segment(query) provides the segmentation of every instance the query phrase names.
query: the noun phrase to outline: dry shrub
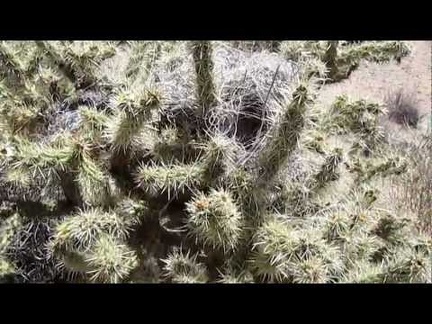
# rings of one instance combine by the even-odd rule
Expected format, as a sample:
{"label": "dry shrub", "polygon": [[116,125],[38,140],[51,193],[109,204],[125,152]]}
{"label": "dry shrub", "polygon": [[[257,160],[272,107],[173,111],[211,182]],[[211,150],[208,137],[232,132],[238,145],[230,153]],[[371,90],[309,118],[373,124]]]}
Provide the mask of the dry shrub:
{"label": "dry shrub", "polygon": [[412,127],[416,129],[421,118],[415,97],[412,93],[408,93],[400,89],[388,95],[386,99],[386,104],[388,112],[388,118],[395,123]]}
{"label": "dry shrub", "polygon": [[394,197],[401,208],[417,216],[421,230],[432,234],[432,145],[432,136],[428,135],[415,142],[409,142],[405,147],[401,148],[409,159],[410,165],[408,172],[396,180],[391,191],[394,193]]}

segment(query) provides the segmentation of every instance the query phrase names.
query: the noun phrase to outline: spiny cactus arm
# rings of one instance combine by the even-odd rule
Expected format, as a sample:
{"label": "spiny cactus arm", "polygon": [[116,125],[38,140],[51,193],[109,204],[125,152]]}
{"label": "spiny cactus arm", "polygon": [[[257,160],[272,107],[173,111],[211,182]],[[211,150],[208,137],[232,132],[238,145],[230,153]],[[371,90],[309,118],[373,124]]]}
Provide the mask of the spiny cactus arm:
{"label": "spiny cactus arm", "polygon": [[384,282],[389,283],[432,283],[432,260],[430,251],[418,250],[408,247],[405,248],[401,248],[395,251],[393,255],[388,258],[385,267],[385,278]]}
{"label": "spiny cactus arm", "polygon": [[141,165],[136,172],[135,180],[138,186],[145,191],[149,192],[151,194],[157,194],[167,193],[169,197],[174,196],[180,193],[183,193],[187,190],[192,190],[200,187],[203,180],[203,175],[205,170],[202,166],[198,164],[184,165],[180,164],[164,165],[156,165],[154,164],[149,166],[145,165]]}
{"label": "spiny cactus arm", "polygon": [[73,70],[78,83],[78,88],[85,88],[96,84],[98,80],[95,69],[104,60],[115,55],[116,49],[109,43],[103,42],[96,44],[93,42],[78,42],[76,41],[69,44],[64,44],[59,48],[61,55],[64,60]]}
{"label": "spiny cactus arm", "polygon": [[23,67],[26,72],[26,75],[30,77],[31,76],[35,77],[38,70],[43,66],[44,58],[44,54],[42,50],[32,42],[22,42],[21,48],[22,58]]}
{"label": "spiny cactus arm", "polygon": [[13,188],[30,188],[34,181],[35,180],[33,176],[32,177],[32,172],[27,168],[11,168],[5,167],[3,173],[2,181],[7,185],[12,187]]}
{"label": "spiny cactus arm", "polygon": [[[18,98],[21,98],[25,104],[33,106],[38,109],[42,111],[48,108],[49,105],[53,103],[53,97],[50,92],[50,86],[47,87],[45,82],[54,81],[52,80],[38,80],[38,78],[34,78],[34,79],[27,82],[26,80],[20,93],[18,93]],[[41,77],[50,77],[41,73],[46,73],[42,68],[40,72]]]}
{"label": "spiny cactus arm", "polygon": [[274,282],[316,282],[327,283],[334,282],[344,270],[340,248],[332,242],[331,244],[322,238],[322,229],[304,221],[297,224],[292,224],[273,215],[255,232],[253,250],[251,261],[252,273],[262,280]]}
{"label": "spiny cactus arm", "polygon": [[376,158],[371,160],[365,161],[358,158],[354,158],[349,162],[347,166],[349,171],[356,173],[356,183],[366,182],[371,180],[377,177],[386,177],[393,174],[398,175],[403,173],[407,170],[408,162],[404,159],[397,156],[384,156],[384,158]]}
{"label": "spiny cactus arm", "polygon": [[328,48],[324,55],[323,60],[325,63],[329,71],[329,78],[332,79],[336,76],[338,72],[337,59],[337,53],[338,41],[329,41],[328,44]]}
{"label": "spiny cactus arm", "polygon": [[217,283],[227,284],[246,283],[254,283],[254,280],[250,272],[246,271],[248,270],[238,271],[236,270],[231,267],[229,267],[223,271],[219,271],[219,275],[220,279],[217,280]]}
{"label": "spiny cactus arm", "polygon": [[166,163],[175,160],[181,163],[187,163],[193,160],[195,156],[198,156],[201,149],[195,147],[195,143],[188,141],[183,137],[181,131],[177,128],[170,125],[159,130],[159,132],[153,132],[144,136],[142,140],[149,148],[153,160]]}
{"label": "spiny cactus arm", "polygon": [[12,78],[8,77],[0,81],[0,88],[1,114],[5,115],[9,122],[14,122],[23,117],[27,117],[27,120],[34,121],[38,121],[38,117],[42,117],[42,115],[53,102],[46,85],[38,80],[38,78],[28,78],[22,79],[20,85],[8,85],[8,81],[12,81]]}
{"label": "spiny cactus arm", "polygon": [[[343,256],[340,247],[333,242],[328,243],[322,236],[322,229],[306,223],[299,231],[299,243],[295,251],[297,257],[299,261],[295,263],[295,268],[293,278],[294,281],[303,280],[309,280],[310,283],[314,279],[319,280],[323,280],[328,283],[336,281],[344,270]],[[308,268],[310,269],[313,264],[315,268],[319,263],[320,267],[320,277],[316,278],[313,277],[313,271],[309,273]],[[314,261],[310,265],[309,263],[310,259]],[[320,283],[324,281],[316,281]]]}
{"label": "spiny cactus arm", "polygon": [[0,79],[6,79],[7,83],[11,88],[15,86],[22,86],[24,79],[25,75],[25,71],[23,71],[22,65],[16,54],[15,56],[6,42],[0,42]]}
{"label": "spiny cactus arm", "polygon": [[320,213],[322,215],[324,222],[322,226],[324,238],[337,242],[338,241],[345,242],[353,236],[362,240],[361,236],[365,235],[369,236],[371,229],[376,224],[376,212],[373,204],[376,200],[377,191],[368,186],[354,186],[338,202],[338,204]]}
{"label": "spiny cactus arm", "polygon": [[363,59],[376,62],[382,63],[390,61],[391,59],[395,59],[398,62],[400,62],[402,58],[408,55],[411,51],[409,47],[405,42],[399,41],[376,41],[374,42],[364,42],[358,45],[354,46],[350,46],[346,47],[346,50],[342,50],[340,56],[341,61],[346,62],[350,61],[357,62]]}
{"label": "spiny cactus arm", "polygon": [[120,240],[125,240],[128,236],[133,226],[139,222],[139,217],[132,215],[123,216],[111,211],[107,212],[99,208],[88,208],[90,209],[80,211],[75,215],[71,215],[59,223],[55,228],[52,243],[53,252],[62,254],[63,251],[76,252],[84,252],[89,250],[94,244],[97,239],[102,233],[106,233]]}
{"label": "spiny cactus arm", "polygon": [[[12,208],[6,208],[7,210],[6,214],[13,213],[7,217],[0,212],[0,282],[7,281],[9,276],[15,274],[16,268],[13,263],[8,259],[7,251],[14,237],[19,231],[22,227],[22,218],[18,213],[14,213]],[[2,207],[8,207],[3,202]]]}
{"label": "spiny cactus arm", "polygon": [[283,41],[280,46],[279,53],[288,60],[295,61],[304,78],[309,79],[314,78],[318,83],[322,83],[326,81],[331,81],[331,75],[337,74],[339,64],[336,64],[334,59],[337,55],[337,51],[334,42],[320,41]]}
{"label": "spiny cactus arm", "polygon": [[[363,42],[362,44],[342,47],[337,56],[336,57],[334,48],[330,47],[323,59],[327,62],[333,62],[327,66],[330,68],[328,81],[333,82],[337,82],[348,77],[359,65],[360,61],[364,59],[366,60],[380,63],[387,62],[394,59],[399,63],[403,57],[407,56],[410,51],[407,45],[402,42],[386,42],[381,41],[377,42]],[[329,61],[329,56],[334,57],[335,58]]]}
{"label": "spiny cactus arm", "polygon": [[105,112],[97,110],[95,107],[83,106],[79,106],[78,110],[80,117],[80,133],[85,139],[102,145],[103,140],[102,136],[109,118]]}
{"label": "spiny cactus arm", "polygon": [[132,217],[132,218],[136,219],[136,223],[150,214],[148,204],[143,200],[135,200],[130,198],[126,198],[122,197],[124,198],[118,202],[114,210],[117,214],[124,218],[128,218]]}
{"label": "spiny cactus arm", "polygon": [[238,166],[237,160],[242,151],[242,147],[239,146],[237,142],[221,134],[208,134],[206,142],[196,146],[205,153],[202,159],[202,164],[205,169],[204,180],[209,186],[215,185],[222,176],[227,174],[228,171],[235,170]]}
{"label": "spiny cactus arm", "polygon": [[17,213],[14,213],[14,214],[10,216],[5,219],[4,220],[0,219],[0,256],[4,254],[13,237],[17,232],[20,228],[22,224],[21,220],[21,216]]}
{"label": "spiny cactus arm", "polygon": [[[144,156],[148,154],[155,131],[151,124],[152,120],[152,110],[156,109],[159,105],[160,99],[157,92],[150,91],[138,92],[138,93],[120,90],[114,100],[114,105],[118,110],[114,115],[107,120],[106,127],[103,132],[103,138],[108,144],[108,149],[112,152],[110,160],[110,168],[117,180],[128,179],[127,184],[133,178],[131,166],[138,162],[136,158]],[[150,135],[144,139],[144,135]]]}
{"label": "spiny cactus arm", "polygon": [[132,80],[132,82],[137,78],[140,73],[144,74],[143,75],[143,80],[147,77],[153,65],[159,57],[161,53],[162,42],[158,41],[137,41],[131,43],[131,51],[130,58],[128,64],[126,68],[126,76]]}
{"label": "spiny cactus arm", "polygon": [[32,105],[27,105],[23,102],[17,102],[13,101],[5,100],[0,111],[0,115],[5,119],[5,124],[7,124],[7,127],[12,134],[22,134],[27,135],[34,134],[36,127],[41,124],[41,117],[40,110],[36,107]]}
{"label": "spiny cactus arm", "polygon": [[286,59],[296,61],[300,60],[303,56],[309,56],[321,59],[324,55],[328,47],[327,42],[323,41],[282,41],[279,48],[279,53],[283,55]]}
{"label": "spiny cactus arm", "polygon": [[370,153],[381,144],[384,135],[380,123],[380,118],[385,112],[384,106],[363,100],[352,101],[346,96],[338,96],[332,105],[330,111],[330,113],[325,123],[325,130],[331,134],[346,134],[350,132],[356,136],[356,142],[353,148],[355,152],[356,149],[361,148],[366,152]]}
{"label": "spiny cactus arm", "polygon": [[112,195],[109,175],[97,162],[85,153],[82,158],[79,168],[77,179],[76,179],[79,186],[80,192],[84,202],[94,206],[108,206],[113,204],[115,199]]}
{"label": "spiny cactus arm", "polygon": [[301,261],[295,268],[293,276],[293,283],[298,283],[302,284],[307,283],[328,283],[330,279],[329,280],[329,275],[328,268],[322,258],[318,256],[314,256],[307,259]]}
{"label": "spiny cactus arm", "polygon": [[297,147],[301,131],[304,125],[304,114],[306,110],[306,107],[310,100],[308,90],[304,85],[300,85],[294,92],[292,101],[284,111],[280,121],[275,127],[271,133],[268,145],[260,152],[258,160],[258,167],[260,171],[258,182],[263,185],[268,186],[277,174],[290,155]]}
{"label": "spiny cactus arm", "polygon": [[192,145],[191,149],[196,149],[204,152],[203,157],[198,159],[193,163],[186,164],[174,163],[167,163],[160,161],[159,165],[154,164],[149,166],[142,165],[138,170],[136,174],[136,181],[139,187],[154,193],[158,193],[166,192],[169,196],[184,193],[186,189],[190,191],[194,189],[198,189],[204,186],[210,186],[216,183],[227,168],[234,166],[235,153],[237,149],[236,145],[223,136],[213,135],[205,142]]}
{"label": "spiny cactus arm", "polygon": [[254,223],[257,218],[262,218],[259,216],[263,209],[262,202],[266,201],[266,191],[262,188],[256,186],[255,179],[253,173],[243,168],[239,168],[230,173],[225,177],[225,181],[227,184],[229,189],[232,193],[239,204],[241,212],[248,220]]}
{"label": "spiny cactus arm", "polygon": [[14,274],[16,270],[14,266],[11,263],[0,256],[0,283],[8,282],[8,277]]}
{"label": "spiny cactus arm", "polygon": [[293,269],[292,261],[295,257],[294,251],[299,242],[298,233],[284,223],[277,220],[269,220],[262,225],[255,234],[254,241],[252,259],[250,262],[250,266],[252,274],[261,280],[271,282],[285,282],[292,280],[290,269]]}
{"label": "spiny cactus arm", "polygon": [[56,101],[61,101],[74,95],[75,95],[75,88],[73,83],[62,75],[58,70],[48,66],[42,65],[38,65],[37,71],[35,71],[34,83],[39,91],[41,95],[40,97],[44,97],[44,96]]}
{"label": "spiny cactus arm", "polygon": [[201,242],[205,245],[221,250],[225,253],[236,249],[240,239],[242,227],[242,217],[237,206],[230,193],[222,189],[212,189],[208,195],[201,193],[194,196],[192,200],[186,204],[186,210],[188,214],[187,227],[191,236],[196,238],[197,242]]}
{"label": "spiny cactus arm", "polygon": [[90,281],[102,283],[120,283],[127,279],[130,274],[138,265],[138,259],[135,251],[131,249],[126,245],[110,235],[104,234],[99,236],[92,248],[86,255],[85,260],[90,270],[87,272],[90,277]]}
{"label": "spiny cactus arm", "polygon": [[36,41],[36,44],[43,54],[48,56],[53,65],[58,67],[61,71],[75,86],[78,89],[84,88],[95,84],[97,80],[94,69],[102,60],[113,55],[115,50],[115,49],[110,46],[95,46],[91,44],[76,44],[73,42],[69,44],[61,43],[60,44],[38,41]]}
{"label": "spiny cactus arm", "polygon": [[378,235],[377,229],[382,227],[379,223],[379,218],[386,217],[387,213],[373,206],[372,196],[374,191],[362,189],[360,192],[356,189],[340,201],[336,209],[331,209],[320,216],[322,222],[320,226],[322,232],[322,236],[327,242],[336,244],[340,247],[346,269],[351,269],[352,265],[358,260],[373,260],[377,262],[382,259],[382,253],[387,253],[383,249],[390,246],[383,238]]}
{"label": "spiny cactus arm", "polygon": [[91,269],[88,264],[85,260],[85,253],[80,253],[63,250],[61,256],[57,251],[55,255],[55,260],[56,268],[66,275],[68,282],[78,283],[77,282],[83,283],[88,282],[88,273]]}
{"label": "spiny cactus arm", "polygon": [[10,164],[12,168],[18,168],[25,167],[41,173],[46,170],[51,171],[52,169],[65,170],[70,162],[74,152],[72,145],[65,146],[45,145],[28,141],[27,139],[20,137],[16,137],[16,152],[14,156],[14,162]]}
{"label": "spiny cactus arm", "polygon": [[337,96],[331,107],[330,113],[331,113],[334,120],[334,126],[339,127],[344,130],[361,133],[363,130],[362,119],[365,119],[364,115],[369,114],[376,116],[380,115],[383,111],[381,106],[375,103],[369,102],[362,100],[353,101],[349,97],[345,95],[340,95],[342,96]]}
{"label": "spiny cactus arm", "polygon": [[82,152],[82,147],[73,139],[67,136],[60,136],[57,141],[51,144],[45,144],[33,143],[23,139],[18,139],[17,152],[14,162],[11,164],[11,168],[20,170],[25,173],[31,172],[33,175],[37,175],[43,178],[54,179],[60,177],[60,184],[67,199],[77,206],[82,206],[82,199],[76,179],[75,172],[79,166]]}
{"label": "spiny cactus arm", "polygon": [[386,241],[387,246],[398,245],[404,244],[409,236],[410,225],[412,226],[410,219],[406,218],[398,217],[389,213],[384,213],[380,214],[375,226],[372,230],[372,233]]}
{"label": "spiny cactus arm", "polygon": [[323,237],[329,242],[343,241],[345,237],[349,234],[351,226],[351,220],[348,213],[342,210],[338,211],[330,212],[325,214],[325,220],[323,226]]}
{"label": "spiny cactus arm", "polygon": [[318,83],[322,83],[328,79],[329,70],[327,65],[319,58],[313,55],[308,53],[309,54],[302,55],[297,62],[296,62],[298,66],[300,71],[302,71],[303,79],[309,80],[314,78]]}
{"label": "spiny cactus arm", "polygon": [[195,66],[196,78],[197,96],[199,105],[202,110],[201,112],[201,116],[205,116],[208,112],[210,108],[214,105],[216,101],[215,92],[215,87],[213,79],[213,71],[212,48],[210,41],[195,41],[190,43],[190,47],[193,55],[194,64]]}
{"label": "spiny cactus arm", "polygon": [[[63,220],[55,227],[53,235],[49,243],[49,247],[50,251],[57,261],[59,266],[65,269],[70,275],[79,277],[84,280],[88,280],[90,275],[95,276],[95,280],[99,279],[98,273],[102,276],[104,268],[101,259],[96,256],[103,254],[101,250],[99,254],[92,254],[98,246],[100,237],[105,235],[118,241],[113,248],[112,244],[111,246],[114,250],[120,247],[120,252],[125,250],[122,243],[128,236],[131,229],[138,221],[137,215],[121,215],[114,212],[105,212],[98,208],[93,208],[78,212],[78,214],[70,216]],[[126,264],[129,260],[123,260]],[[102,271],[102,275],[97,271]]]}
{"label": "spiny cactus arm", "polygon": [[348,270],[350,271],[345,272],[339,281],[341,283],[385,283],[385,277],[386,277],[384,265],[382,263],[374,264],[366,260],[362,260],[354,263],[354,265]]}
{"label": "spiny cactus arm", "polygon": [[165,259],[161,261],[165,264],[163,269],[164,271],[164,276],[170,281],[176,283],[205,283],[208,281],[208,277],[207,270],[204,264],[197,261],[198,254],[191,255],[191,252],[184,253],[181,248],[176,248],[172,251],[169,254]]}
{"label": "spiny cactus arm", "polygon": [[324,163],[321,168],[319,172],[314,176],[315,183],[312,185],[315,190],[323,188],[327,184],[332,181],[339,179],[338,166],[342,163],[343,159],[342,155],[343,153],[340,148],[337,148],[327,156]]}
{"label": "spiny cactus arm", "polygon": [[74,84],[77,84],[78,82],[75,72],[71,65],[64,61],[64,60],[58,52],[56,48],[52,45],[47,42],[41,41],[36,41],[35,43],[42,53],[48,57],[55,66],[57,66],[64,75],[66,77]]}
{"label": "spiny cactus arm", "polygon": [[115,152],[127,152],[134,138],[142,128],[145,122],[150,119],[152,110],[157,109],[160,103],[160,96],[157,92],[148,90],[141,92],[135,92],[128,90],[123,91],[119,91],[114,99],[113,105],[118,111],[113,120],[111,117],[107,122],[105,133],[105,136],[111,144],[112,148]]}
{"label": "spiny cactus arm", "polygon": [[320,202],[313,198],[315,193],[307,186],[310,181],[286,181],[285,183],[275,186],[276,191],[271,206],[275,211],[284,214],[288,214],[294,217],[303,217],[307,215],[312,215],[319,211],[322,207]]}
{"label": "spiny cactus arm", "polygon": [[[359,260],[368,260],[368,262],[378,262],[382,260],[385,247],[384,242],[374,235],[366,233],[357,227],[353,227],[355,228],[350,228],[350,231],[346,234],[345,234],[338,240],[336,242],[340,243],[341,250],[343,254],[345,268],[349,270],[353,267],[353,263]],[[367,227],[366,223],[365,226],[362,227]]]}
{"label": "spiny cactus arm", "polygon": [[325,141],[327,134],[324,129],[325,127],[320,125],[316,128],[310,129],[306,129],[303,134],[302,139],[302,145],[307,149],[315,153],[322,154],[322,155],[326,154],[326,148],[327,146]]}
{"label": "spiny cactus arm", "polygon": [[90,70],[104,60],[112,57],[116,54],[116,49],[112,42],[86,41],[73,41],[68,43],[62,42],[62,54],[65,58],[73,67],[77,67],[81,70]]}

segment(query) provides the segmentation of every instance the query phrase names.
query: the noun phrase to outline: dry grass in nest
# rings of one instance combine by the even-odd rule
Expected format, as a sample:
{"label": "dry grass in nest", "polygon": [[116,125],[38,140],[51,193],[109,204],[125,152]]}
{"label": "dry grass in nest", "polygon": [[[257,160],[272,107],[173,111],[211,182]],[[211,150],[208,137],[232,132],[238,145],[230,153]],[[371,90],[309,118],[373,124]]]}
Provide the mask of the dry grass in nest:
{"label": "dry grass in nest", "polygon": [[[214,70],[215,82],[219,99],[219,103],[211,113],[211,120],[207,121],[211,129],[215,129],[220,133],[234,139],[240,143],[249,151],[247,155],[251,157],[265,144],[266,134],[281,112],[281,108],[289,99],[298,82],[299,72],[295,63],[288,61],[276,54],[267,51],[257,52],[246,52],[222,43],[215,45],[214,56],[215,65]],[[245,157],[239,160],[246,160],[250,159]]]}
{"label": "dry grass in nest", "polygon": [[227,96],[225,105],[233,107],[233,110],[229,113],[226,109],[225,111],[226,115],[221,120],[216,123],[218,128],[231,138],[233,137],[247,148],[251,146],[259,134],[260,131],[267,131],[269,124],[268,116],[269,112],[266,108],[263,99],[256,93],[250,92],[243,95],[239,95]]}
{"label": "dry grass in nest", "polygon": [[234,41],[230,43],[232,44],[232,46],[248,52],[259,52],[265,50],[269,51],[270,52],[275,52],[279,51],[280,41]]}

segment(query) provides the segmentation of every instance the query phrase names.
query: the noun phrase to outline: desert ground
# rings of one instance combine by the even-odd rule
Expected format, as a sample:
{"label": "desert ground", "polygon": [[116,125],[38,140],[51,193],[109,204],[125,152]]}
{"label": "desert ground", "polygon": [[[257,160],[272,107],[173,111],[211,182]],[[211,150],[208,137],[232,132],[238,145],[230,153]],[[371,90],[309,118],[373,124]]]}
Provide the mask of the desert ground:
{"label": "desert ground", "polygon": [[349,78],[338,83],[329,84],[322,87],[319,100],[322,104],[327,105],[331,103],[335,97],[341,94],[346,94],[353,97],[367,99],[378,102],[383,102],[389,93],[402,89],[415,97],[420,114],[423,117],[419,124],[419,131],[425,131],[430,130],[431,116],[431,95],[432,93],[431,82],[432,41],[408,41],[412,51],[408,57],[403,58],[400,64],[393,61],[385,64],[380,64],[364,61],[361,62],[359,68],[352,73]]}

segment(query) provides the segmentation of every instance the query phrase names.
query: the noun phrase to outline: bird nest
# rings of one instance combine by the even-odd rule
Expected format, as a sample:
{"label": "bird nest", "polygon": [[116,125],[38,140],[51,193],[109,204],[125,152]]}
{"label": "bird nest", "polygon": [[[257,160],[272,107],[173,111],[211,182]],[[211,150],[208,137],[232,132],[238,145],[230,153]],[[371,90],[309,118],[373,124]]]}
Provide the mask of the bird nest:
{"label": "bird nest", "polygon": [[187,130],[190,133],[195,133],[196,128],[204,126],[207,132],[216,133],[221,133],[241,143],[247,148],[256,147],[257,142],[261,142],[276,117],[280,113],[282,105],[289,101],[291,93],[298,84],[300,71],[295,63],[286,60],[276,54],[267,51],[247,52],[235,48],[229,44],[214,42],[213,51],[213,80],[215,87],[216,103],[202,121],[197,114],[193,58],[184,44],[177,57],[170,56],[170,60],[175,59],[176,65],[174,70],[167,64],[159,64],[154,69],[151,83],[155,84],[162,92],[164,96],[164,102],[162,110],[162,126],[170,123]]}

